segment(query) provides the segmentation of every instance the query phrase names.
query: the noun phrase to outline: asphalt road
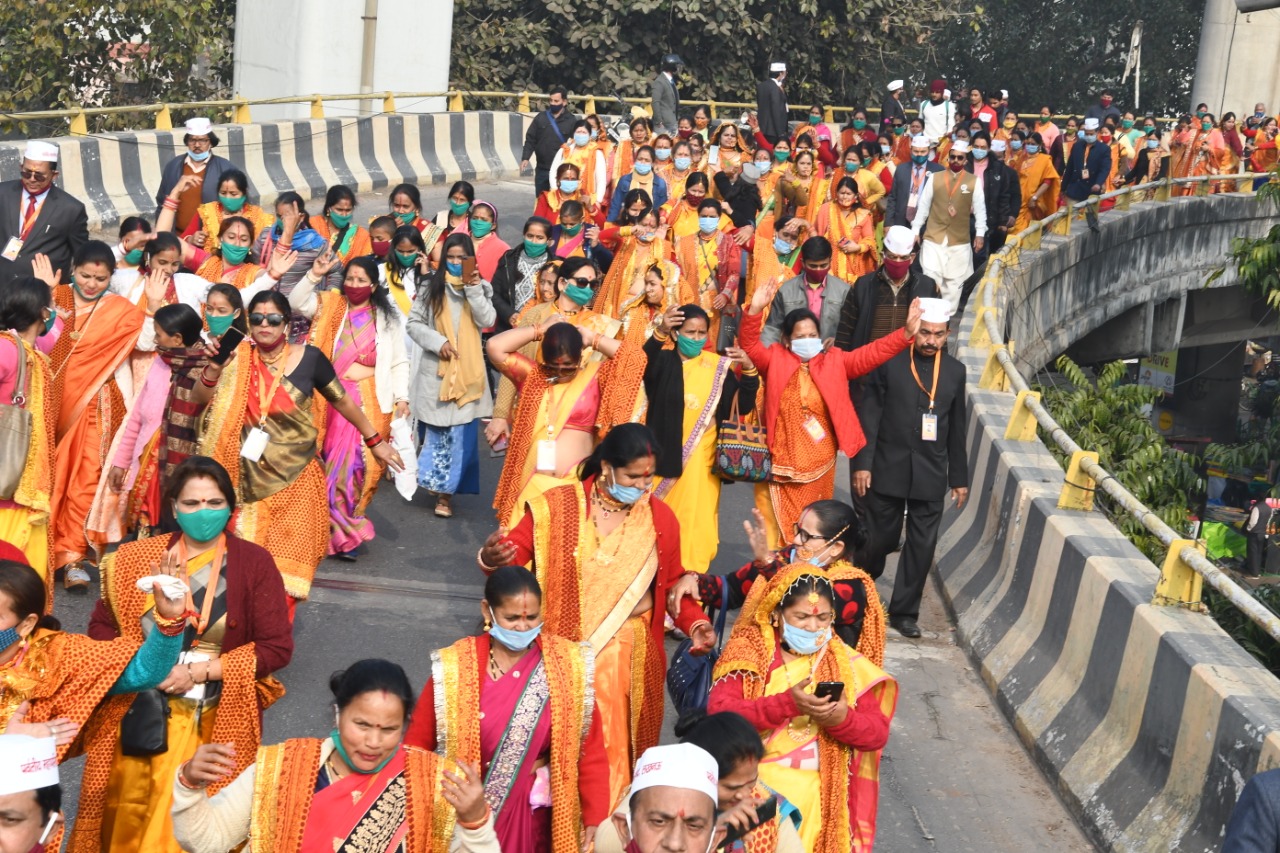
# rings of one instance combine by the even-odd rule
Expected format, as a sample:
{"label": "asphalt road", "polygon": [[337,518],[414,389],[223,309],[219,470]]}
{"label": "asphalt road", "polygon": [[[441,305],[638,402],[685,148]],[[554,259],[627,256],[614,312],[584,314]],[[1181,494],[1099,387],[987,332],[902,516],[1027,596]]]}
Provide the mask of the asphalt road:
{"label": "asphalt road", "polygon": [[[890,630],[886,667],[900,682],[900,695],[890,741],[884,752],[877,850],[883,853],[995,851],[1073,851],[1093,849],[1024,750],[958,647],[935,587],[927,590],[921,620],[925,638],[909,642]],[[323,736],[332,726],[331,698],[327,686],[330,674],[362,658],[385,657],[403,665],[415,686],[426,682],[430,652],[479,629],[482,576],[475,563],[476,550],[496,525],[490,503],[502,461],[481,453],[481,495],[456,497],[453,519],[436,519],[424,493],[407,503],[385,482],[368,510],[378,535],[354,564],[328,559],[320,565],[310,600],[299,607],[295,626],[296,648],[292,664],[279,674],[289,691],[265,716],[266,742],[298,736]],[[712,572],[731,572],[750,558],[740,525],[751,509],[751,490],[743,484],[724,488],[720,517],[721,547]],[[530,183],[509,181],[478,184],[477,195],[498,205],[500,236],[514,244],[533,201]],[[68,630],[84,630],[93,599],[61,595],[55,609]],[[423,187],[428,212],[443,206],[447,186]],[[361,213],[386,209],[386,195],[361,195]],[[886,600],[892,588],[893,559],[879,589]],[[66,768],[67,784],[74,789],[79,761]],[[836,483],[848,484],[843,459]]]}

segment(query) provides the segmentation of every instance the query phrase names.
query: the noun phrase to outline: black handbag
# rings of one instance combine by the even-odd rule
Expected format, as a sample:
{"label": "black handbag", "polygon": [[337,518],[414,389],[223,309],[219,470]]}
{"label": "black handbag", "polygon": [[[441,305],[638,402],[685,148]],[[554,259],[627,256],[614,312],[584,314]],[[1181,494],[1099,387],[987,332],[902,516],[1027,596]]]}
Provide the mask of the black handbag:
{"label": "black handbag", "polygon": [[120,742],[123,756],[147,757],[166,753],[168,748],[168,719],[171,714],[168,696],[156,688],[137,693],[120,726]]}
{"label": "black handbag", "polygon": [[728,609],[725,603],[727,596],[727,583],[722,575],[719,579],[721,592],[721,605],[715,618],[716,646],[703,656],[695,656],[689,652],[693,644],[692,638],[681,641],[673,655],[666,679],[668,693],[679,716],[693,710],[706,708],[713,681],[713,672],[723,643],[726,617]]}

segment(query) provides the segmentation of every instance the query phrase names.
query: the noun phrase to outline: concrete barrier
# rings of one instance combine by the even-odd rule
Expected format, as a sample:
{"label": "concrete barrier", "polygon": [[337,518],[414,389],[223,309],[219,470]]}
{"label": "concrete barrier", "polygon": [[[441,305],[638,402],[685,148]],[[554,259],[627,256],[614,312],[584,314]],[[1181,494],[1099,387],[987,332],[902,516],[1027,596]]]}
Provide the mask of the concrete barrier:
{"label": "concrete barrier", "polygon": [[[937,562],[945,598],[956,617],[958,637],[1015,730],[1094,840],[1104,849],[1122,851],[1216,851],[1242,785],[1255,773],[1280,765],[1280,683],[1204,614],[1150,604],[1159,571],[1101,512],[1085,513],[1056,507],[1065,472],[1040,441],[1020,442],[1004,439],[1014,395],[977,388],[987,353],[964,346],[959,352],[968,369],[970,500],[962,512],[945,514]],[[1047,241],[1040,253],[1024,252],[1021,271],[1067,268],[1089,248],[1071,243],[1107,244],[1108,215],[1103,216],[1103,232]],[[1031,289],[1002,287],[1003,313],[1015,317],[1039,307],[1019,301]],[[1059,303],[1058,326],[1065,329],[1077,315],[1082,327],[1098,321]],[[1237,197],[1222,199],[1231,218],[1248,219]],[[972,307],[961,325],[960,340],[967,341],[976,315]],[[1132,212],[1117,217],[1127,231],[1135,226]],[[1098,293],[1086,289],[1077,298],[1097,301]],[[1068,330],[1059,342],[1063,346],[1077,338]],[[1225,251],[1200,243],[1200,252]],[[1196,208],[1214,203],[1212,199],[1197,199]],[[1064,257],[1034,257],[1059,251]],[[1172,216],[1187,215],[1181,204]]]}
{"label": "concrete barrier", "polygon": [[[253,186],[253,200],[269,204],[283,191],[297,191],[306,199],[323,196],[329,185],[344,184],[361,193],[407,182],[422,185],[517,175],[524,135],[531,118],[518,113],[468,112],[458,113],[380,115],[367,118],[290,121],[214,127],[221,143],[215,151],[246,171]],[[153,219],[163,165],[184,151],[182,128],[171,131],[147,131],[49,139],[60,148],[59,186],[85,202],[91,229],[110,229],[131,214]],[[24,142],[0,142],[0,180],[18,179]]]}

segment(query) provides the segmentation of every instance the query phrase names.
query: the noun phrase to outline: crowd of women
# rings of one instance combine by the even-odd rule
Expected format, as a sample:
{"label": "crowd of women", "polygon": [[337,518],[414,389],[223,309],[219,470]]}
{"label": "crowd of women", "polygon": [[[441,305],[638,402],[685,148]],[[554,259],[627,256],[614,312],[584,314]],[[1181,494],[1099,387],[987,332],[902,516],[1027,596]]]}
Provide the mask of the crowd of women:
{"label": "crowd of women", "polygon": [[[244,172],[224,167],[208,193],[195,144],[153,221],[130,216],[114,244],[86,242],[65,271],[42,258],[0,290],[0,399],[30,418],[25,464],[0,466],[0,731],[56,738],[58,759],[87,755],[70,850],[231,850],[248,841],[255,850],[639,850],[623,816],[635,762],[659,740],[664,712],[665,632],[687,635],[686,664],[723,642],[710,691],[694,699],[676,732],[715,759],[721,828],[747,831],[734,850],[870,850],[875,836],[878,767],[897,693],[884,667],[885,614],[871,578],[851,562],[868,535],[854,509],[833,499],[836,453],[856,454],[863,441],[847,385],[913,345],[921,310],[913,303],[904,326],[849,352],[824,339],[815,302],[770,318],[784,281],[852,280],[881,266],[886,186],[912,154],[906,119],[867,131],[865,112],[834,134],[817,105],[790,137],[769,142],[752,120],[715,124],[704,107],[681,119],[677,135],[657,134],[642,115],[615,144],[595,114],[576,121],[514,246],[498,236],[499,211],[459,180],[433,215],[409,183],[391,189],[388,209],[359,224],[352,188],[331,186],[315,215],[296,192],[257,207]],[[481,439],[505,458],[493,501],[498,528],[478,550],[484,630],[433,654],[431,680],[418,692],[392,661],[362,660],[333,675],[334,731],[264,747],[261,716],[284,692],[276,673],[292,660],[294,614],[324,557],[352,560],[376,532],[365,512],[383,478],[412,476],[440,519],[454,515],[454,495],[478,494]],[[1121,116],[1113,138],[1158,140],[1115,160],[1115,181],[1231,168],[1235,118],[1203,115],[1168,136]],[[732,478],[754,481],[753,561],[722,579],[706,574],[717,554],[721,488]],[[1049,118],[1032,126],[1011,113],[994,133],[1010,143],[1009,163],[1038,187],[1061,171],[1038,160]],[[762,424],[769,476],[732,475],[719,453],[722,430]],[[85,591],[97,573],[100,592],[87,637],[63,632],[52,615],[58,574],[66,590]],[[1252,126],[1250,154],[1275,153],[1273,117]],[[730,632],[718,638],[707,609],[742,609]],[[962,117],[938,148],[975,130]]]}

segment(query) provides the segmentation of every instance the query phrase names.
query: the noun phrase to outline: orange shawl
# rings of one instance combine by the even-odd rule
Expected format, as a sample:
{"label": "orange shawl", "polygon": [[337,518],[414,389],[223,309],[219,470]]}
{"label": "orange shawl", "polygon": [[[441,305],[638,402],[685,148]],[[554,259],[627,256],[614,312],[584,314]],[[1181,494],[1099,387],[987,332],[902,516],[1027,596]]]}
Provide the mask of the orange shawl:
{"label": "orange shawl", "polygon": [[215,244],[218,240],[222,222],[227,218],[235,216],[247,219],[252,225],[252,238],[275,225],[275,216],[256,205],[246,202],[239,212],[233,214],[226,211],[218,200],[200,205],[197,213],[202,229]]}
{"label": "orange shawl", "polygon": [[47,357],[15,335],[15,341],[25,359],[28,379],[25,408],[32,416],[31,440],[23,473],[12,499],[16,503],[28,509],[33,523],[42,523],[47,541],[50,565],[33,567],[45,578],[47,612],[52,612],[53,596],[52,533],[51,502],[54,485],[55,460],[53,430],[56,419],[56,400],[52,387],[52,373]]}
{"label": "orange shawl", "polygon": [[132,352],[145,319],[145,312],[127,300],[112,293],[107,293],[81,318],[77,316],[72,289],[68,286],[59,286],[54,291],[54,301],[58,308],[70,311],[71,316],[64,324],[63,331],[50,354],[54,397],[58,401],[57,438],[60,443],[79,421],[90,401],[111,379],[114,372]]}
{"label": "orange shawl", "polygon": [[621,236],[620,245],[602,285],[596,295],[591,307],[595,312],[620,320],[622,313],[621,308],[627,299],[635,279],[653,264],[673,256],[672,245],[665,239],[656,239],[643,245],[633,236],[630,228],[624,228],[625,234]]}
{"label": "orange shawl", "polygon": [[[211,255],[200,265],[195,274],[206,281],[217,283],[222,282],[225,269],[224,261],[220,255]],[[250,263],[244,263],[236,271],[229,283],[241,291],[252,283],[260,276],[265,267]]]}

